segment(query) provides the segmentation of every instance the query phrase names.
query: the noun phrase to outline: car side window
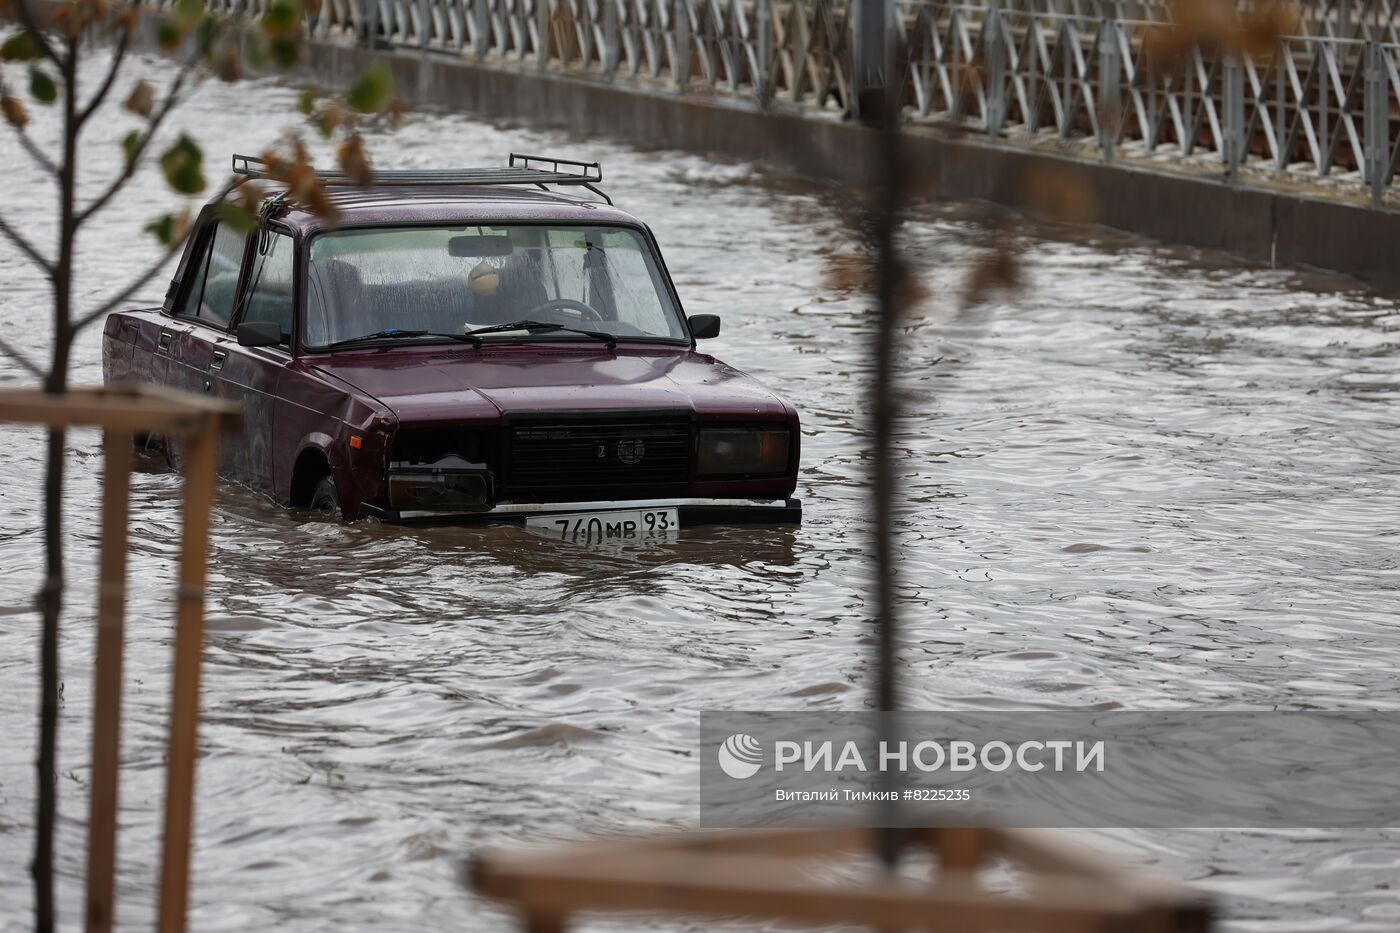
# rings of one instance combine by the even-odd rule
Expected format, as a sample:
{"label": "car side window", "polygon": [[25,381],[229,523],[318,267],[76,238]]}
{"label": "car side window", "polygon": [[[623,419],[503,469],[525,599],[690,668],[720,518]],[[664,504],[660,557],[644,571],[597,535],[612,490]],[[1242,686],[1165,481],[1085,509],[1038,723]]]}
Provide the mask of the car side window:
{"label": "car side window", "polygon": [[[216,325],[226,326],[232,316],[236,291],[244,252],[245,235],[220,222],[215,230],[209,252],[204,261],[204,274],[197,305],[188,300],[181,312]],[[193,298],[197,291],[193,287],[188,297]]]}
{"label": "car side window", "polygon": [[188,283],[183,297],[176,309],[176,315],[190,317],[197,316],[208,265],[212,236],[206,236],[196,245],[197,253],[190,258],[190,262],[185,274]]}
{"label": "car side window", "polygon": [[292,237],[276,233],[268,233],[265,250],[255,257],[247,302],[240,322],[274,322],[280,326],[284,341],[289,339],[293,324],[294,290],[294,259],[295,245]]}

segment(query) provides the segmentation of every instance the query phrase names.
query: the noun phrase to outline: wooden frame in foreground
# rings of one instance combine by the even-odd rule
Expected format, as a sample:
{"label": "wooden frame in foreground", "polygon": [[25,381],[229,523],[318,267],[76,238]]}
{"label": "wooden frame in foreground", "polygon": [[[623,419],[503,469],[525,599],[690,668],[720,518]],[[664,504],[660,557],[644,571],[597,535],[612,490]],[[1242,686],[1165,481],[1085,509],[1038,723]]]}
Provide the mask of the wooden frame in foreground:
{"label": "wooden frame in foreground", "polygon": [[[1044,830],[936,829],[908,831],[910,847],[926,848],[937,866],[934,878],[920,883],[886,876],[848,884],[815,881],[804,858],[846,856],[873,852],[872,829],[796,830],[758,829],[690,832],[628,841],[585,843],[537,853],[486,853],[473,860],[471,880],[476,892],[506,901],[517,908],[528,933],[559,933],[573,916],[586,911],[640,911],[769,919],[818,925],[853,924],[881,930],[1004,931],[1047,933],[1201,933],[1211,928],[1211,906],[1202,894],[1073,846]],[[1000,859],[1024,869],[1029,880],[1017,895],[991,893],[978,883],[977,870]]]}
{"label": "wooden frame in foreground", "polygon": [[181,933],[185,928],[203,637],[203,608],[210,521],[221,434],[241,428],[238,406],[206,397],[154,387],[134,386],[117,388],[77,388],[58,395],[32,389],[0,391],[0,421],[56,428],[93,427],[103,429],[104,474],[93,707],[92,757],[85,928],[90,933],[111,931],[114,920],[114,892],[129,493],[136,435],[156,434],[184,441],[184,479],[182,527],[158,929],[163,933]]}

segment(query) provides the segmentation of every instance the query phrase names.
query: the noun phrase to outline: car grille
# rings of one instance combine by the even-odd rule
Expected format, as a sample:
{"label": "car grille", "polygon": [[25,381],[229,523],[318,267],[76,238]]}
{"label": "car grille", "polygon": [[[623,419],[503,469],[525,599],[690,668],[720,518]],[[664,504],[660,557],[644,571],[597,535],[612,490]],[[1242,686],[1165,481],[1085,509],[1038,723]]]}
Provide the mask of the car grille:
{"label": "car grille", "polygon": [[648,490],[663,491],[687,484],[691,473],[691,425],[688,417],[659,420],[513,422],[508,430],[508,489],[516,494],[572,494],[627,489],[631,497],[642,498]]}

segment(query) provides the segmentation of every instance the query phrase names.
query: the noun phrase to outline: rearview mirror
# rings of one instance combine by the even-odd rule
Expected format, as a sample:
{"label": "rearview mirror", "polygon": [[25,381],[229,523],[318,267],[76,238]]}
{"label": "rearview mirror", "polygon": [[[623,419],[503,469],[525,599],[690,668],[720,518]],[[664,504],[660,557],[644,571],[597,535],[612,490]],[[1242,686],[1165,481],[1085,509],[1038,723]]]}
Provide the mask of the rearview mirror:
{"label": "rearview mirror", "polygon": [[448,254],[457,258],[481,258],[509,256],[513,250],[512,241],[508,235],[462,235],[450,238],[448,242]]}
{"label": "rearview mirror", "polygon": [[249,347],[260,347],[277,346],[282,343],[282,333],[280,325],[275,322],[255,321],[241,323],[237,330],[237,341],[240,346]]}
{"label": "rearview mirror", "polygon": [[707,314],[690,315],[688,319],[692,335],[696,339],[706,339],[718,337],[720,333],[720,319],[717,315]]}

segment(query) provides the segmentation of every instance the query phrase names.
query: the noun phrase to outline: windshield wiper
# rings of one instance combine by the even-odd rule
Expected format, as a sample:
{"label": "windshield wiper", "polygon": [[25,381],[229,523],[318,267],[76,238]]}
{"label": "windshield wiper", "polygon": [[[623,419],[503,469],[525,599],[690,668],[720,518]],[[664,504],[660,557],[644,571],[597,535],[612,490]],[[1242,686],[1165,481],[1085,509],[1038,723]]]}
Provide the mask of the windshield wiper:
{"label": "windshield wiper", "polygon": [[615,349],[617,344],[616,335],[604,332],[587,330],[569,327],[561,324],[523,320],[514,322],[487,326],[467,331],[460,337],[474,340],[477,346],[481,345],[481,336],[490,334],[521,330],[533,333],[537,331],[561,331],[585,336],[604,341],[610,349]]}
{"label": "windshield wiper", "polygon": [[380,340],[425,337],[445,338],[457,340],[467,339],[465,334],[442,333],[425,330],[412,330],[389,328],[372,333],[350,338],[335,341],[320,348],[324,350],[333,350],[362,343]]}

